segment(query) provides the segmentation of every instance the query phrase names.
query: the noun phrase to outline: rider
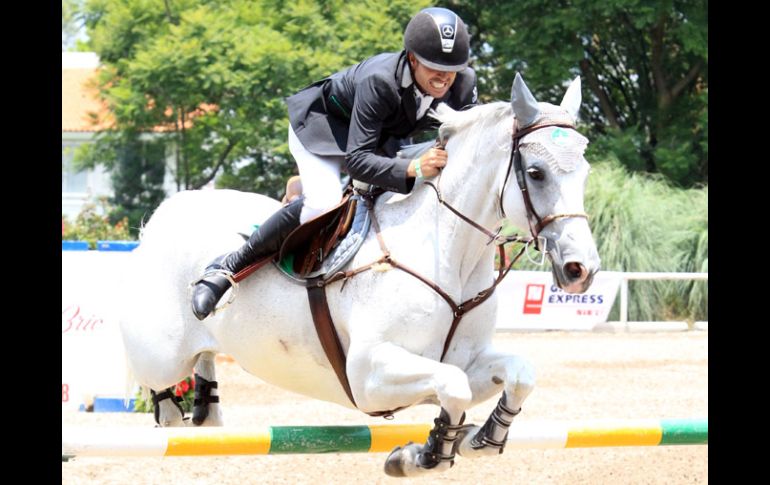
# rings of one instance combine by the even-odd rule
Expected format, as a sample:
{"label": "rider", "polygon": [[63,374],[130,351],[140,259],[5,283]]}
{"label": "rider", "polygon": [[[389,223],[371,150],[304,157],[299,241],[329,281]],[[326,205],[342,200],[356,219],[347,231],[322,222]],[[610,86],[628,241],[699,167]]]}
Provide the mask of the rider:
{"label": "rider", "polygon": [[231,284],[229,278],[262,257],[279,251],[282,242],[297,226],[323,213],[337,204],[341,198],[340,170],[344,170],[354,179],[400,193],[410,193],[417,177],[433,177],[446,164],[447,154],[442,148],[433,148],[418,158],[411,160],[395,156],[401,139],[436,128],[436,122],[425,115],[441,101],[456,109],[462,109],[477,103],[476,72],[467,67],[469,56],[469,37],[463,21],[453,12],[444,8],[425,8],[411,19],[404,32],[404,51],[380,54],[310,85],[287,99],[290,124],[288,131],[289,147],[299,169],[304,195],[294,199],[266,220],[240,249],[216,258],[206,269],[193,289],[192,310],[200,321],[208,316]]}

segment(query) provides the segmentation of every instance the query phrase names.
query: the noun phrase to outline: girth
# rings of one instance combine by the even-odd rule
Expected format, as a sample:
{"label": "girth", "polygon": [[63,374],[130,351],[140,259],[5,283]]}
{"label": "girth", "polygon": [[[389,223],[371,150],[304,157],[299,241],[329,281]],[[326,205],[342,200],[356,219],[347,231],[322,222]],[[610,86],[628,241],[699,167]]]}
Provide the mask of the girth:
{"label": "girth", "polygon": [[325,286],[322,280],[320,277],[308,280],[307,290],[309,303],[316,331],[321,345],[350,401],[355,405],[346,371],[346,357],[337,332],[334,326],[327,302]]}

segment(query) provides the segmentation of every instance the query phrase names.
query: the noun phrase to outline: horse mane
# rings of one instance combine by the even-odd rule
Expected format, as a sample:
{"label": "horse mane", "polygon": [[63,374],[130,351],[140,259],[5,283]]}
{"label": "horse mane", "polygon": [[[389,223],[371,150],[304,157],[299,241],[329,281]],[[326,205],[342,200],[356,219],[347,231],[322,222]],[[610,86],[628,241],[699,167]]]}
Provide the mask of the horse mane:
{"label": "horse mane", "polygon": [[440,139],[444,140],[450,137],[457,132],[464,131],[472,127],[479,129],[486,129],[490,125],[496,125],[505,118],[512,116],[512,105],[508,102],[499,101],[482,105],[478,105],[468,110],[457,111],[443,103],[439,104],[436,109],[428,114],[441,123],[439,134]]}
{"label": "horse mane", "polygon": [[[467,137],[489,137],[493,126],[498,126],[503,119],[513,116],[511,103],[502,101],[477,106],[470,110],[457,111],[442,103],[430,115],[440,122],[439,135],[440,139],[445,141],[452,136],[461,132]],[[553,171],[564,173],[571,172],[578,166],[589,140],[577,132],[570,136],[569,143],[563,146],[557,146],[547,141],[552,130],[547,129],[528,136],[528,141],[522,143],[522,151],[529,153],[546,162]],[[564,107],[543,102],[539,102],[540,111],[537,122],[574,124],[574,120]],[[505,130],[499,130],[493,135],[492,146],[505,150],[510,148],[510,141],[512,126],[508,125]],[[505,137],[497,139],[498,135]]]}

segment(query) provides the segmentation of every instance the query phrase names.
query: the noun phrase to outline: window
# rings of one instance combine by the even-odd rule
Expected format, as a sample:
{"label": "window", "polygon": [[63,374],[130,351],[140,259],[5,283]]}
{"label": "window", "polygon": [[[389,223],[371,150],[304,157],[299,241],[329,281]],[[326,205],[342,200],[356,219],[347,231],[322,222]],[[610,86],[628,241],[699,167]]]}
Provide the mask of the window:
{"label": "window", "polygon": [[78,144],[71,143],[62,143],[62,193],[74,192],[77,193],[84,193],[88,191],[88,175],[87,171],[75,171],[73,164],[74,151]]}

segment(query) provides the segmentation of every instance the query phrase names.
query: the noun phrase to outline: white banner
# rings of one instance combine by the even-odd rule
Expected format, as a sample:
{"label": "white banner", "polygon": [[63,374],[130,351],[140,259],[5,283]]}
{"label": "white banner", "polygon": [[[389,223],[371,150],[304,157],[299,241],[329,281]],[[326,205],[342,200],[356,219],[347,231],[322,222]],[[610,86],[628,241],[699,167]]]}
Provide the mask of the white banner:
{"label": "white banner", "polygon": [[512,271],[496,289],[498,301],[497,329],[576,330],[590,330],[597,324],[606,321],[617,294],[621,278],[621,273],[600,271],[596,275],[590,288],[584,294],[569,294],[554,286],[552,272],[519,271]]}
{"label": "white banner", "polygon": [[126,368],[123,347],[115,309],[119,294],[117,283],[131,254],[126,252],[62,251],[62,409],[78,409],[82,404],[91,403],[95,395],[123,396],[126,389]]}

